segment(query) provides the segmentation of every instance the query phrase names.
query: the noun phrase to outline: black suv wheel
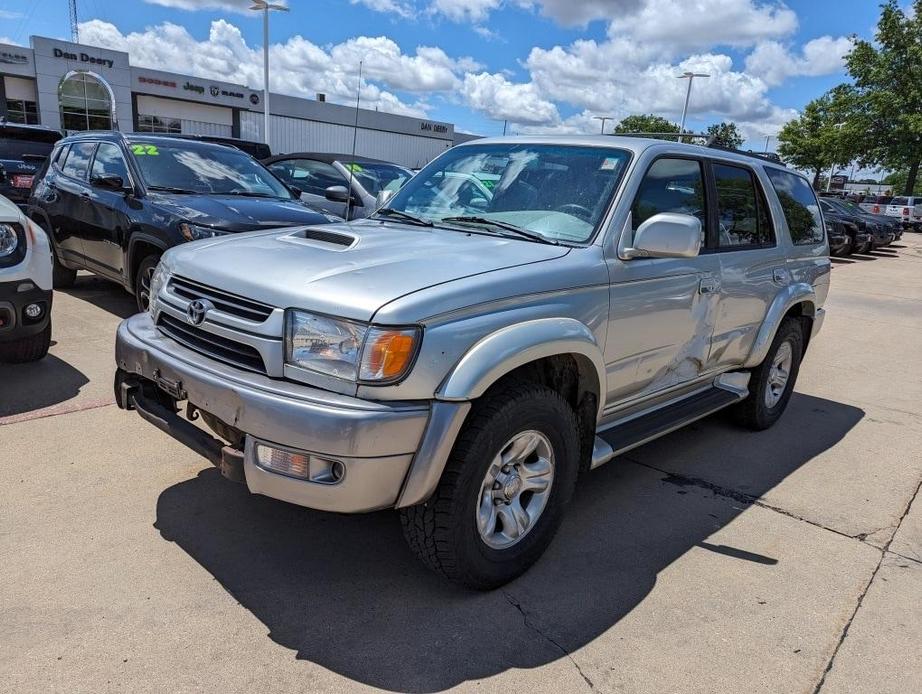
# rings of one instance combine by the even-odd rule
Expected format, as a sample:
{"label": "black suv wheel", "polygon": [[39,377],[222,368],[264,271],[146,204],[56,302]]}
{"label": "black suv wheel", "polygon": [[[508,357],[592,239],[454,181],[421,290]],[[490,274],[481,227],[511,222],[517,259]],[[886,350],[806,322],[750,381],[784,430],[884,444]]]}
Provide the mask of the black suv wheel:
{"label": "black suv wheel", "polygon": [[498,388],[475,405],[455,445],[435,494],[426,503],[401,510],[403,531],[412,550],[431,569],[453,581],[474,589],[491,589],[502,585],[523,573],[543,554],[555,535],[576,483],[579,458],[578,422],[570,405],[557,392],[537,384],[514,383]]}
{"label": "black suv wheel", "polygon": [[795,318],[785,318],[779,328],[766,357],[760,365],[751,371],[748,397],[735,407],[735,415],[740,424],[752,430],[764,430],[773,425],[783,413],[791,396],[796,381],[803,352],[804,342],[802,322]]}
{"label": "black suv wheel", "polygon": [[150,301],[150,288],[153,275],[160,258],[156,255],[151,254],[143,258],[136,273],[134,282],[135,294],[139,312],[145,312],[148,310]]}

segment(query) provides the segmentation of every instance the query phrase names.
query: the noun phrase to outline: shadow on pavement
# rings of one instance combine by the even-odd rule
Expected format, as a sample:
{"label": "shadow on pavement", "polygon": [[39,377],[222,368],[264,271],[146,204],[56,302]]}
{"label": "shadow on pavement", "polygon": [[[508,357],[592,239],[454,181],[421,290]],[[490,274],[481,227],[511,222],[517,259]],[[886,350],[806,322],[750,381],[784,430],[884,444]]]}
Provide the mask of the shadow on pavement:
{"label": "shadow on pavement", "polygon": [[[552,662],[595,639],[633,610],[654,587],[659,572],[694,547],[773,569],[779,560],[738,547],[708,544],[707,539],[794,471],[843,438],[865,416],[861,409],[796,393],[784,418],[771,430],[756,434],[731,427],[720,414],[644,447],[589,474],[580,484],[556,541],[535,567],[504,589],[490,593],[467,592],[441,580],[417,563],[403,542],[396,516],[390,512],[353,516],[320,513],[249,494],[243,485],[233,485],[212,468],[165,490],[158,499],[156,525],[163,538],[176,543],[219,581],[228,592],[268,628],[268,637],[305,659],[360,683],[395,691],[432,692],[516,668],[534,668]],[[701,480],[712,469],[728,478],[723,482],[745,491],[727,493]],[[688,441],[696,442],[694,461],[683,451]],[[684,463],[682,475],[661,471]],[[641,462],[655,453],[656,465]]]}
{"label": "shadow on pavement", "polygon": [[830,256],[830,261],[834,264],[852,264],[857,261],[852,259],[843,257],[834,256]]}
{"label": "shadow on pavement", "polygon": [[96,276],[80,274],[72,287],[64,289],[56,289],[55,291],[67,294],[72,297],[92,304],[120,318],[127,318],[139,312],[135,298],[119,285]]}
{"label": "shadow on pavement", "polygon": [[89,380],[83,373],[54,355],[49,354],[44,358],[35,362],[20,364],[0,364],[0,417],[19,414],[58,404],[76,396]]}

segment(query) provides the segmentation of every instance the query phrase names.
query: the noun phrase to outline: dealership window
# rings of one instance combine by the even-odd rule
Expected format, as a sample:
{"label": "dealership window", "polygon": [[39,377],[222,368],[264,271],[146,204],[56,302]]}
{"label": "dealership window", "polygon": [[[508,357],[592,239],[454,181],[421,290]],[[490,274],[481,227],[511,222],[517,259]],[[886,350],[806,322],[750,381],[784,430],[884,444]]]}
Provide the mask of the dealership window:
{"label": "dealership window", "polygon": [[179,119],[139,114],[137,132],[143,132],[177,134],[182,134],[181,123]]}
{"label": "dealership window", "polygon": [[68,131],[105,130],[113,129],[112,102],[110,89],[101,79],[91,73],[75,72],[64,77],[59,87],[59,101],[63,128]]}
{"label": "dealership window", "polygon": [[28,124],[38,124],[39,122],[36,102],[32,101],[17,99],[6,99],[7,117],[8,121],[13,123]]}

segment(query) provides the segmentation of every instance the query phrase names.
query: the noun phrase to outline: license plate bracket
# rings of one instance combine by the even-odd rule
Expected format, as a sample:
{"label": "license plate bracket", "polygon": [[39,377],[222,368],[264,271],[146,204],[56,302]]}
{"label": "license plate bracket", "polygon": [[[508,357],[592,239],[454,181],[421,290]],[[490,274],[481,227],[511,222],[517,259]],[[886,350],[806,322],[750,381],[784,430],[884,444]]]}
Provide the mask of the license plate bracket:
{"label": "license plate bracket", "polygon": [[187,394],[183,389],[181,380],[175,380],[169,379],[163,376],[158,368],[153,374],[153,379],[157,386],[176,400],[187,400]]}

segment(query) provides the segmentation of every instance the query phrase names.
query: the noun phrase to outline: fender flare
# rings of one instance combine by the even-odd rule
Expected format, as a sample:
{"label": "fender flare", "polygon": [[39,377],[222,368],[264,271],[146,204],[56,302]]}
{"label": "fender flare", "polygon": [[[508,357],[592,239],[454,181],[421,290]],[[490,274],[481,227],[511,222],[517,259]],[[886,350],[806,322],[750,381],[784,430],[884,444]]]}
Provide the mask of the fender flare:
{"label": "fender flare", "polygon": [[505,327],[482,338],[468,350],[444,380],[436,393],[437,399],[449,401],[469,401],[483,395],[491,385],[504,375],[521,366],[543,358],[565,354],[581,355],[592,364],[598,390],[599,414],[603,410],[606,391],[606,373],[603,353],[592,332],[586,325],[575,319],[559,317],[532,320]]}
{"label": "fender flare", "polygon": [[809,283],[801,282],[789,285],[777,294],[770,307],[756,337],[748,358],[744,364],[744,368],[753,368],[759,365],[765,358],[784,317],[792,307],[800,303],[808,304],[809,310],[804,313],[812,317],[815,313],[816,295],[814,288]]}
{"label": "fender flare", "polygon": [[142,232],[136,232],[131,234],[128,244],[125,261],[124,281],[129,288],[133,291],[134,279],[133,274],[131,269],[134,263],[135,258],[136,248],[139,243],[144,243],[159,248],[163,254],[169,249],[169,246],[155,236]]}

